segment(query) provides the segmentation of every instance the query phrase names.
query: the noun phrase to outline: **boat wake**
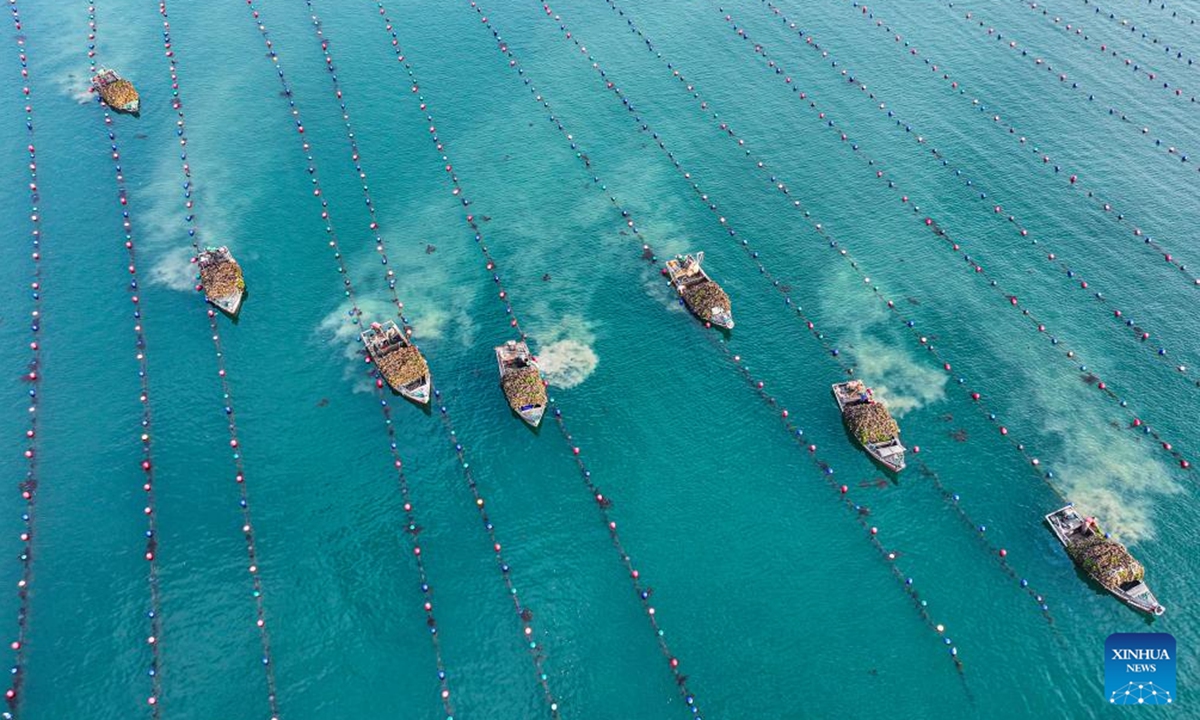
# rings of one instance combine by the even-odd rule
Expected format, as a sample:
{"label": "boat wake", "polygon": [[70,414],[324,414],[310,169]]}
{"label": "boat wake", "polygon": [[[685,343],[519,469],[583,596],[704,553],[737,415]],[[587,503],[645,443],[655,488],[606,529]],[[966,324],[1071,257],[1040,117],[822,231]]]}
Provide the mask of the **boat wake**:
{"label": "boat wake", "polygon": [[598,358],[591,345],[594,341],[594,335],[589,331],[582,318],[574,316],[564,316],[562,320],[552,331],[542,338],[537,356],[539,366],[545,379],[553,386],[560,388],[571,388],[582,384],[594,371],[598,363]]}
{"label": "boat wake", "polygon": [[151,283],[166,287],[172,290],[187,292],[195,292],[197,268],[191,261],[193,255],[191,246],[178,248],[164,254],[158,263],[152,268],[149,275]]}
{"label": "boat wake", "polygon": [[1156,534],[1151,514],[1159,496],[1179,494],[1184,489],[1173,480],[1168,468],[1152,454],[1147,445],[1127,431],[1107,424],[1095,413],[1077,405],[1069,410],[1047,409],[1045,430],[1061,438],[1064,457],[1055,464],[1057,483],[1083,514],[1100,517],[1108,528],[1124,542],[1152,539]]}
{"label": "boat wake", "polygon": [[546,380],[553,386],[560,388],[570,388],[578,386],[590,376],[598,364],[598,357],[589,345],[574,339],[564,339],[543,346],[538,356],[539,365]]}
{"label": "boat wake", "polygon": [[936,368],[917,364],[906,352],[866,338],[862,338],[855,342],[855,354],[859,377],[871,384],[877,397],[885,403],[893,415],[901,417],[908,413],[944,399],[946,394],[947,375]]}

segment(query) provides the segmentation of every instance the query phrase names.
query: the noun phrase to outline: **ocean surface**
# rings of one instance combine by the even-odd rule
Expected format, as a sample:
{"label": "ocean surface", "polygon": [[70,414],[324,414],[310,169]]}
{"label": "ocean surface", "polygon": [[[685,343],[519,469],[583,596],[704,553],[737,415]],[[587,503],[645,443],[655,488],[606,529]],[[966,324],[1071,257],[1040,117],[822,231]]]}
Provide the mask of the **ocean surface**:
{"label": "ocean surface", "polygon": [[[414,92],[376,2],[168,2],[199,243],[229,245],[244,269],[250,294],[236,323],[218,316],[258,564],[251,574],[222,390],[203,296],[195,289],[170,67],[156,2],[97,0],[95,59],[134,81],[141,95],[141,117],[113,116],[134,239],[151,415],[158,602],[148,584],[140,390],[123,223],[102,107],[89,96],[87,3],[19,0],[36,134],[41,283],[38,436],[26,440],[32,268],[25,112],[15,27],[6,18],[0,156],[0,368],[0,468],[0,638],[17,638],[27,447],[37,457],[28,612],[14,713],[29,720],[270,718],[269,669],[281,718],[545,718],[652,720],[676,718],[1107,717],[1102,650],[1110,632],[1170,632],[1179,640],[1179,717],[1199,717],[1196,507],[1200,428],[1197,212],[1200,159],[1200,54],[1200,2],[1081,1],[877,3],[870,18],[847,0],[613,0],[516,1],[388,0],[385,10],[420,87]],[[430,591],[423,593],[387,430],[321,213],[326,200],[363,323],[394,318],[387,268],[442,395],[429,411],[387,395]],[[1124,606],[1077,572],[1043,521],[1062,495],[1096,516],[1142,561],[1167,614],[1152,620]],[[911,467],[891,480],[848,440],[829,390],[851,363],[899,415]],[[506,408],[491,348],[514,336],[505,300],[526,330],[572,438],[566,441],[551,414],[532,432]],[[703,249],[706,268],[731,296],[737,327],[725,338],[683,311],[640,245],[664,257]],[[349,138],[312,17],[316,14],[333,61],[389,261],[381,266]],[[252,11],[257,11],[291,87],[323,193],[315,197],[302,142]],[[473,213],[505,286],[504,302],[464,218]],[[605,523],[611,520],[649,598],[643,603]],[[257,573],[270,649],[265,665],[251,575]],[[582,479],[573,447],[612,506],[601,508]],[[490,537],[461,467],[466,461],[496,536]],[[432,601],[447,702],[423,603]],[[531,615],[527,639],[505,577]],[[162,631],[148,643],[153,607]]]}

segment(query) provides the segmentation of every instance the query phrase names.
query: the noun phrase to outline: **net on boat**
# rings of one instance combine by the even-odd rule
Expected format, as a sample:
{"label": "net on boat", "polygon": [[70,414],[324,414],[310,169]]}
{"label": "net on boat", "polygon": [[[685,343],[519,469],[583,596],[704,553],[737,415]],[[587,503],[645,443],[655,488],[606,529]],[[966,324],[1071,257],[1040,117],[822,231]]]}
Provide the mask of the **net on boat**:
{"label": "net on boat", "polygon": [[102,98],[110,107],[121,108],[138,100],[139,96],[131,82],[124,79],[120,79],[107,84],[100,88],[99,92]]}
{"label": "net on boat", "polygon": [[729,297],[717,283],[710,281],[701,283],[689,287],[684,291],[683,298],[690,310],[703,320],[712,321],[712,311],[714,307],[728,311],[731,307]]}
{"label": "net on boat", "polygon": [[217,298],[235,294],[244,289],[244,281],[241,269],[236,263],[226,260],[207,265],[201,268],[201,281],[207,296]]}
{"label": "net on boat", "polygon": [[1118,589],[1125,583],[1138,582],[1144,578],[1144,567],[1128,551],[1121,543],[1097,535],[1069,545],[1067,551],[1077,565],[1084,569],[1088,574],[1107,588]]}
{"label": "net on boat", "polygon": [[531,366],[507,371],[501,379],[502,388],[511,407],[515,410],[528,406],[544,406],[547,400],[547,394],[538,369]]}
{"label": "net on boat", "polygon": [[408,384],[426,377],[428,373],[428,366],[423,356],[416,347],[409,345],[397,347],[391,351],[379,357],[374,358],[376,365],[387,381],[395,387],[402,387]]}
{"label": "net on boat", "polygon": [[862,444],[870,443],[874,444],[886,442],[898,436],[900,431],[896,422],[882,403],[872,402],[847,406],[843,414],[844,421],[851,432]]}

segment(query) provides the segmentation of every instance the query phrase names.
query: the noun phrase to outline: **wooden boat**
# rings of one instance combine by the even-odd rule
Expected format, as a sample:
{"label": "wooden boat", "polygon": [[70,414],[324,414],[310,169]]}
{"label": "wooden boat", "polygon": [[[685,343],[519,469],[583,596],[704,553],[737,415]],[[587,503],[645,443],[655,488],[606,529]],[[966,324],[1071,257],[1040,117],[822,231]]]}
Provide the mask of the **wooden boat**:
{"label": "wooden boat", "polygon": [[418,404],[428,404],[431,397],[431,375],[424,357],[395,322],[390,320],[383,324],[374,323],[360,335],[368,354],[383,378],[394,391]]}
{"label": "wooden boat", "polygon": [[679,255],[665,263],[670,282],[692,313],[702,320],[725,329],[732,329],[734,325],[729,298],[720,286],[709,277],[702,267],[705,254],[701,251],[695,255]]}
{"label": "wooden boat", "polygon": [[494,347],[498,365],[502,389],[511,408],[529,425],[536,428],[540,423],[546,409],[547,397],[538,365],[525,342],[509,340],[505,345]]}
{"label": "wooden boat", "polygon": [[226,246],[208,247],[200,253],[196,260],[199,267],[201,285],[204,290],[207,301],[232,317],[238,314],[245,292],[245,286],[242,270]]}
{"label": "wooden boat", "polygon": [[[1107,590],[1132,608],[1157,616],[1164,614],[1165,610],[1151,590],[1143,581],[1144,569],[1128,552],[1123,545],[1106,537],[1093,517],[1082,518],[1071,504],[1045,516],[1045,520],[1063,545],[1074,562]],[[1117,562],[1106,562],[1103,567],[1094,561],[1097,553],[1106,555]]]}
{"label": "wooden boat", "polygon": [[832,385],[832,390],[847,427],[872,458],[894,472],[905,470],[905,448],[899,440],[899,428],[887,412],[885,405],[873,397],[873,391],[859,379]]}
{"label": "wooden boat", "polygon": [[124,79],[114,70],[102,67],[91,79],[92,89],[99,94],[103,101],[114,110],[137,114],[140,108],[140,98],[132,83]]}

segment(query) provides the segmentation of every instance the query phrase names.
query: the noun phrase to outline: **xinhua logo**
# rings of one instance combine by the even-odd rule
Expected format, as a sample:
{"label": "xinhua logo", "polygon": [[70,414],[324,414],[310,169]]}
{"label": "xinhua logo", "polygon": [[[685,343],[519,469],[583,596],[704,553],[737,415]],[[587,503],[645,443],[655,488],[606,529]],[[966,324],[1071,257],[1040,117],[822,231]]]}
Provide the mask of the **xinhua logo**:
{"label": "xinhua logo", "polygon": [[1172,635],[1165,633],[1116,633],[1108,636],[1105,646],[1105,689],[1107,701],[1111,704],[1122,705],[1169,705],[1176,701],[1176,641]]}

